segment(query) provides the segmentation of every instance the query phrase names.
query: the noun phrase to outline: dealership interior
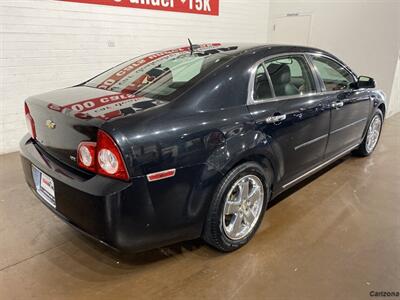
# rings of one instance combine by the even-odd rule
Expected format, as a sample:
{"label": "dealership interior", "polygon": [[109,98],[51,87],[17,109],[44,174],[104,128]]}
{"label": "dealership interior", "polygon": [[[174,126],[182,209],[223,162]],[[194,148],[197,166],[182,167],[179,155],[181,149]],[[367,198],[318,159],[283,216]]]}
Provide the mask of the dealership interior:
{"label": "dealership interior", "polygon": [[[0,299],[279,299],[357,299],[380,298],[400,299],[400,13],[400,0],[394,0],[168,0],[131,1],[125,0],[1,0],[0,6]],[[296,45],[319,48],[334,54],[357,74],[372,77],[385,99],[384,123],[376,150],[365,158],[349,153],[318,169],[305,179],[293,185],[268,203],[264,218],[250,242],[236,251],[223,253],[210,246],[202,239],[186,240],[136,253],[121,252],[82,234],[41,201],[26,182],[20,153],[21,139],[28,134],[30,116],[25,101],[28,97],[77,85],[125,61],[150,52],[181,47],[193,50],[205,43]],[[59,126],[48,119],[45,124],[50,130]]]}

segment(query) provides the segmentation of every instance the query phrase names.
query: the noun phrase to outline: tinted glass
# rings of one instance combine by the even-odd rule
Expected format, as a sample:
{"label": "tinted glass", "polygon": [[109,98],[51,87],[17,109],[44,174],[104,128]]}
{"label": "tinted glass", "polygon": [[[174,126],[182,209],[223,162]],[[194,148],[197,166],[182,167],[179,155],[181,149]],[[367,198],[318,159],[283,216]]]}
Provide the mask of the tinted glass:
{"label": "tinted glass", "polygon": [[183,92],[194,84],[197,79],[210,72],[230,59],[231,57],[226,49],[220,50],[215,48],[211,51],[207,51],[201,52],[202,49],[197,49],[195,53],[191,54],[189,50],[170,53],[165,54],[164,52],[149,54],[129,61],[115,67],[105,72],[85,83],[86,86],[94,87],[117,92],[133,94],[139,96],[165,100],[171,99],[179,93]]}
{"label": "tinted glass", "polygon": [[266,65],[269,76],[270,76],[274,91],[276,97],[284,96],[288,96],[308,94],[314,92],[315,92],[315,86],[308,66],[303,57],[297,56],[288,56],[286,57],[268,61]]}
{"label": "tinted glass", "polygon": [[273,97],[270,84],[266,74],[265,68],[264,68],[263,64],[260,64],[257,69],[255,77],[254,90],[254,94],[253,96],[254,100],[259,100],[271,98]]}
{"label": "tinted glass", "polygon": [[318,71],[325,85],[326,91],[331,91],[347,89],[350,83],[354,82],[354,79],[350,72],[347,71],[344,67],[332,60],[324,57],[314,57],[313,60],[314,64]]}

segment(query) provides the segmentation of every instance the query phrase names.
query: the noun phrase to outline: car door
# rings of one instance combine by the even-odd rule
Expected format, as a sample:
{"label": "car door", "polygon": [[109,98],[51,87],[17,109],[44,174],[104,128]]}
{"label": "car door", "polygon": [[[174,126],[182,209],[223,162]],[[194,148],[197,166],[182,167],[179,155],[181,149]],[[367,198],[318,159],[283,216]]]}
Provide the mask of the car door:
{"label": "car door", "polygon": [[310,55],[311,60],[321,81],[322,88],[327,99],[330,103],[331,107],[331,126],[328,143],[326,151],[326,157],[330,157],[356,145],[360,143],[363,136],[364,130],[368,121],[368,117],[371,106],[371,102],[369,96],[369,92],[365,89],[351,89],[350,84],[356,81],[355,75],[343,65],[339,62],[330,57],[318,55]]}
{"label": "car door", "polygon": [[281,181],[289,181],[321,161],[325,151],[329,131],[330,113],[330,105],[318,91],[314,75],[304,55],[295,54],[276,57],[261,62],[254,67],[254,78],[250,81],[249,110],[254,119],[258,131],[264,133],[271,142],[272,148],[279,162],[279,168],[277,178]]}

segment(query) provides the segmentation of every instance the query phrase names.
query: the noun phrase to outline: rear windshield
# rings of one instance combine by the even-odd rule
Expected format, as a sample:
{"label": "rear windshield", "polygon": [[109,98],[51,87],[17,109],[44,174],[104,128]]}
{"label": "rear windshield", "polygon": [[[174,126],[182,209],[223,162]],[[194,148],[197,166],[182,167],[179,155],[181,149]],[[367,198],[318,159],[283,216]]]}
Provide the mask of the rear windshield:
{"label": "rear windshield", "polygon": [[84,85],[121,93],[133,94],[141,97],[145,97],[169,101],[190,87],[204,75],[210,72],[230,59],[230,56],[226,54],[226,50],[212,45],[203,45],[198,47],[194,53],[191,53],[189,48],[179,48],[150,54],[128,61],[105,72],[85,83]]}

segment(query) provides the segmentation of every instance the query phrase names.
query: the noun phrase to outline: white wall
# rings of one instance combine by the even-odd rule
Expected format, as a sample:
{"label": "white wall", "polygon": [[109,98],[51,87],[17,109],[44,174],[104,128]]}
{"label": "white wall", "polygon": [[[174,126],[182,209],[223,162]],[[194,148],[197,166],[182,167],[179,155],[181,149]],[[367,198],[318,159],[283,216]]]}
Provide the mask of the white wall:
{"label": "white wall", "polygon": [[127,59],[146,52],[187,43],[188,36],[195,42],[232,41],[247,42],[267,42],[268,0],[253,0],[250,6],[247,0],[220,0],[220,16],[209,16],[145,10],[63,2],[50,0],[0,0],[0,124],[0,154],[18,150],[18,141],[26,131],[23,110],[23,101],[27,96],[80,83],[101,71]]}
{"label": "white wall", "polygon": [[[336,0],[321,0],[317,1],[307,0],[272,0],[270,4],[269,29],[269,37],[271,35],[275,18],[281,16],[289,14],[312,14],[310,41],[309,45],[324,49],[336,55],[343,60],[359,75],[368,75],[376,79],[378,87],[384,90],[387,95],[388,100],[399,97],[398,92],[391,95],[394,84],[394,77],[400,46],[400,0],[354,0],[350,1]],[[390,111],[400,111],[400,101],[391,100],[394,106],[389,103]]]}
{"label": "white wall", "polygon": [[395,114],[400,112],[400,49],[399,51],[397,65],[394,77],[393,86],[392,85],[390,104],[388,115],[389,116],[391,116]]}

